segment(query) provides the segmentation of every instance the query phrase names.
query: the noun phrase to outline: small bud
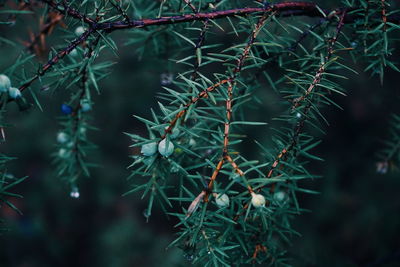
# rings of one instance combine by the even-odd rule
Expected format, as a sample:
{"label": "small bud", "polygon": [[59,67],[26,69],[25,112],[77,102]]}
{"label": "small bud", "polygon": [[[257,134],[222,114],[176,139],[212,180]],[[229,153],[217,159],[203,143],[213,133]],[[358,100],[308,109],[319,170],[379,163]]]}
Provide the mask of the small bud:
{"label": "small bud", "polygon": [[142,145],[141,149],[141,153],[145,156],[151,156],[155,154],[157,150],[157,145],[154,141],[153,143],[150,143]]}
{"label": "small bud", "polygon": [[229,196],[225,194],[217,194],[213,195],[215,196],[215,201],[218,207],[222,208],[227,207],[229,206],[230,202]]}
{"label": "small bud", "polygon": [[281,203],[285,202],[287,198],[287,194],[286,193],[282,191],[277,191],[279,192],[275,192],[273,198],[277,203]]}
{"label": "small bud", "polygon": [[80,106],[82,112],[87,112],[91,110],[91,104],[87,101],[82,101],[81,106],[81,108]]}
{"label": "small bud", "polygon": [[79,129],[79,133],[82,135],[85,135],[87,130],[86,128],[81,126]]}
{"label": "small bud", "polygon": [[11,85],[11,82],[9,78],[7,78],[9,77],[3,74],[0,74],[0,93],[5,92],[6,92],[10,89]]}
{"label": "small bud", "polygon": [[68,115],[72,113],[73,111],[72,107],[66,104],[62,104],[61,107],[62,114],[63,113],[66,115]]}
{"label": "small bud", "polygon": [[264,207],[266,202],[265,197],[263,195],[259,194],[257,194],[253,192],[251,195],[252,195],[252,199],[251,201],[252,205],[256,208]]}
{"label": "small bud", "polygon": [[10,98],[14,99],[18,99],[17,98],[21,97],[21,93],[19,89],[14,87],[10,87],[8,90]]}
{"label": "small bud", "polygon": [[69,154],[70,153],[66,150],[68,149],[62,148],[60,150],[59,148],[58,155],[59,157],[63,159],[67,158]]}
{"label": "small bud", "polygon": [[196,145],[196,142],[192,137],[189,141],[189,146],[193,146],[192,147]]}
{"label": "small bud", "polygon": [[59,132],[57,135],[57,142],[61,144],[63,144],[67,142],[69,138],[67,134],[64,132]]}
{"label": "small bud", "polygon": [[82,35],[86,30],[83,26],[78,26],[75,30],[75,35],[78,36]]}
{"label": "small bud", "polygon": [[167,157],[173,154],[174,150],[174,144],[170,141],[167,143],[166,139],[164,139],[159,143],[158,148],[158,150],[161,155]]}
{"label": "small bud", "polygon": [[301,113],[297,112],[296,115],[297,118],[301,118],[302,117]]}

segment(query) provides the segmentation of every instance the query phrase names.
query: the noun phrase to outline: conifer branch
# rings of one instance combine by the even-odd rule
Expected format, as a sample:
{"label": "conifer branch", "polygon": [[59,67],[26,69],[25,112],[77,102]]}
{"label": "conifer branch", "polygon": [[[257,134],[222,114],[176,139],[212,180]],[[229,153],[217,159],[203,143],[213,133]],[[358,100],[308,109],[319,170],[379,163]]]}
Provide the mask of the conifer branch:
{"label": "conifer branch", "polygon": [[29,87],[32,83],[40,78],[40,77],[45,75],[47,71],[48,71],[63,58],[79,45],[88,39],[88,38],[94,31],[93,29],[89,29],[86,31],[80,36],[75,39],[65,48],[61,50],[54,56],[44,65],[42,67],[38,73],[29,80],[20,86],[19,89],[22,92]]}
{"label": "conifer branch", "polygon": [[310,95],[315,88],[320,82],[324,73],[325,73],[327,64],[328,64],[334,52],[333,48],[338,38],[342,28],[344,25],[344,19],[346,12],[343,12],[341,16],[338,24],[336,29],[335,36],[331,39],[329,41],[327,50],[327,54],[326,54],[324,59],[316,73],[312,82],[306,91],[305,94],[300,97],[293,100],[293,103],[292,110],[296,109],[300,104],[302,102]]}
{"label": "conifer branch", "polygon": [[[29,50],[36,53],[34,54],[40,55],[45,49],[45,40],[46,36],[51,34],[51,33],[58,24],[62,24],[63,15],[61,15],[54,12],[52,12],[48,14],[47,22],[43,25],[41,25],[41,28],[39,32],[35,35],[31,36],[31,40],[25,44],[28,50]],[[38,44],[40,41],[40,45]]]}
{"label": "conifer branch", "polygon": [[38,0],[46,4],[58,12],[65,15],[68,15],[74,18],[84,22],[92,26],[96,26],[96,21],[93,19],[86,16],[86,15],[71,7],[67,0],[63,0],[60,2],[52,0]]}

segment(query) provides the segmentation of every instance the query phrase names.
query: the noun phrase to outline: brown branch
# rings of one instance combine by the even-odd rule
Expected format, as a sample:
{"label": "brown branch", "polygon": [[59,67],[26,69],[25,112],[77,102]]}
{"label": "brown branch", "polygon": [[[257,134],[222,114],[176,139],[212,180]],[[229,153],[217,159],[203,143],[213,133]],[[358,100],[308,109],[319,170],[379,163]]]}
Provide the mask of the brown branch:
{"label": "brown branch", "polygon": [[[322,76],[326,69],[326,65],[330,59],[334,52],[333,48],[336,43],[342,28],[344,25],[344,18],[347,12],[343,12],[339,20],[335,33],[334,37],[330,40],[327,49],[327,54],[324,61],[320,66],[318,70],[315,75],[313,80],[306,92],[303,96],[295,100],[292,109],[294,109],[300,105],[300,102],[304,101],[310,95],[313,90],[321,81]],[[307,115],[311,107],[311,102],[309,102],[305,108],[305,111],[302,118],[298,124],[291,142],[289,146],[285,148],[279,153],[271,167],[268,173],[267,178],[272,177],[274,171],[281,160],[281,159],[285,157],[287,153],[293,149],[297,145],[297,140],[304,126]]]}
{"label": "brown branch", "polygon": [[[131,20],[124,10],[122,9],[120,5],[116,4],[112,1],[109,2],[114,6],[114,7],[120,14],[125,20],[128,23],[130,23]],[[117,0],[115,1],[119,2],[121,1]]]}
{"label": "brown branch", "polygon": [[[208,184],[207,190],[203,190],[200,194],[203,194],[205,203],[208,201],[208,197],[213,188],[214,182],[222,168],[225,161],[229,162],[237,173],[243,177],[244,173],[238,166],[228,153],[229,136],[230,128],[230,124],[232,113],[233,84],[236,82],[236,79],[240,72],[244,63],[245,59],[247,58],[251,48],[254,43],[257,36],[269,15],[265,13],[259,20],[254,28],[246,45],[237,61],[236,65],[231,76],[226,80],[228,83],[228,98],[226,101],[226,121],[224,124],[224,138],[222,152],[222,157],[219,161],[211,176],[210,181]],[[194,201],[191,203],[190,207],[192,207],[199,201],[197,196]],[[254,191],[249,184],[248,187],[250,193]],[[171,128],[171,122],[169,127],[172,131],[173,125]]]}
{"label": "brown branch", "polygon": [[202,28],[199,36],[196,43],[195,50],[196,58],[194,64],[193,71],[191,77],[192,81],[196,80],[198,74],[198,70],[200,65],[200,58],[198,54],[198,50],[201,49],[202,46],[205,40],[205,36],[208,28],[209,26],[209,20],[207,20],[203,22],[203,28]]}
{"label": "brown branch", "polygon": [[385,0],[381,0],[382,14],[382,20],[384,25],[383,26],[382,31],[385,32],[386,32],[387,26],[387,22],[386,7],[386,2]]}
{"label": "brown branch", "polygon": [[[295,128],[293,136],[289,145],[281,150],[276,157],[270,169],[267,174],[266,178],[271,178],[274,172],[279,164],[294,147],[296,146],[298,137],[299,137],[304,127],[307,116],[311,108],[311,102],[308,102],[303,113],[303,117],[301,119],[297,124],[296,128]],[[334,52],[333,47],[337,40],[341,30],[344,24],[344,18],[347,12],[343,12],[339,20],[336,30],[335,35],[329,42],[327,50],[327,54],[325,58],[325,62],[323,62],[321,66],[318,70],[310,87],[314,88],[320,81],[320,77],[325,69],[325,65]],[[247,202],[242,208],[241,212],[240,212],[234,217],[234,221],[237,221],[245,212],[248,209],[249,205]],[[271,192],[273,192],[275,188],[275,184],[272,184],[271,188]],[[262,186],[257,189],[257,193],[258,192],[266,186]],[[307,99],[307,97],[305,97],[300,100],[303,101]],[[316,83],[316,76],[319,79]]]}
{"label": "brown branch", "polygon": [[21,92],[28,88],[31,84],[42,76],[53,66],[58,63],[60,59],[62,59],[65,55],[69,54],[72,50],[82,43],[92,34],[94,30],[92,29],[88,29],[90,30],[85,31],[82,35],[75,39],[65,48],[61,50],[54,56],[44,65],[43,65],[38,74],[37,74],[31,78],[31,79],[20,86],[19,89]]}
{"label": "brown branch", "polygon": [[[33,36],[32,36],[30,41],[25,43],[27,49],[39,55],[45,50],[45,40],[46,36],[51,34],[56,25],[62,23],[63,15],[55,13],[56,12],[50,12],[48,15],[47,22],[43,25],[42,26],[43,21],[41,18],[40,22],[41,26],[39,33]],[[40,41],[40,45],[38,44]]]}
{"label": "brown branch", "polygon": [[256,259],[259,252],[267,252],[267,248],[263,245],[261,244],[257,244],[256,246],[255,244],[255,248],[252,256],[253,263],[254,263]]}
{"label": "brown branch", "polygon": [[181,111],[177,113],[174,118],[170,121],[169,125],[165,130],[164,134],[161,137],[161,139],[164,139],[167,135],[168,134],[172,132],[172,130],[180,118],[183,118],[187,111],[193,104],[197,103],[200,99],[208,97],[208,93],[212,92],[213,91],[217,88],[226,83],[229,82],[229,79],[225,79],[219,82],[218,82],[202,91],[195,97],[190,100],[184,107]]}
{"label": "brown branch", "polygon": [[198,13],[195,6],[191,3],[191,0],[184,0],[182,1],[186,3],[186,5],[190,7],[194,13]]}
{"label": "brown branch", "polygon": [[96,25],[96,21],[88,17],[84,14],[73,8],[68,5],[68,2],[64,0],[62,2],[58,2],[51,0],[38,0],[40,1],[47,4],[55,10],[62,14],[71,16],[72,17],[79,20],[89,24],[90,25]]}
{"label": "brown branch", "polygon": [[208,12],[204,13],[189,14],[151,19],[133,20],[129,23],[122,21],[100,23],[96,25],[96,29],[111,31],[121,29],[139,28],[158,25],[162,25],[179,23],[223,18],[235,16],[242,16],[272,11],[279,13],[289,12],[288,15],[304,15],[312,17],[322,17],[322,15],[314,3],[304,2],[286,2],[282,3],[278,3],[267,7],[241,8],[219,11]]}
{"label": "brown branch", "polygon": [[346,14],[346,11],[343,11],[338,24],[336,28],[335,34],[333,38],[329,40],[328,46],[327,49],[327,53],[324,59],[319,68],[314,76],[312,83],[309,86],[305,93],[305,94],[300,97],[293,100],[293,104],[292,108],[293,110],[299,106],[300,106],[300,103],[304,101],[312,92],[315,88],[321,81],[322,77],[326,70],[326,66],[331,58],[334,52],[333,48],[336,43],[342,28],[344,25],[344,18]]}
{"label": "brown branch", "polygon": [[[251,14],[255,14],[268,11],[274,11],[278,14],[286,16],[298,16],[323,17],[320,11],[314,3],[304,2],[288,2],[278,3],[266,7],[250,8],[241,8],[203,13],[189,14],[178,16],[171,16],[152,19],[132,20],[130,22],[124,21],[109,22],[99,23],[67,5],[66,1],[60,3],[50,0],[38,0],[48,5],[62,14],[67,14],[72,17],[88,23],[91,27],[83,35],[76,39],[67,47],[57,53],[57,55],[50,60],[42,68],[41,72],[33,77],[27,82],[20,87],[21,92],[28,87],[49,69],[74,48],[88,38],[93,32],[103,30],[108,32],[121,29],[137,28],[141,28],[149,26],[171,24],[222,18],[233,16],[243,16]],[[386,19],[395,23],[400,23],[400,18],[396,17],[392,15]],[[344,20],[354,21],[355,17],[349,16],[344,16]],[[337,16],[343,13],[340,9],[336,11]]]}

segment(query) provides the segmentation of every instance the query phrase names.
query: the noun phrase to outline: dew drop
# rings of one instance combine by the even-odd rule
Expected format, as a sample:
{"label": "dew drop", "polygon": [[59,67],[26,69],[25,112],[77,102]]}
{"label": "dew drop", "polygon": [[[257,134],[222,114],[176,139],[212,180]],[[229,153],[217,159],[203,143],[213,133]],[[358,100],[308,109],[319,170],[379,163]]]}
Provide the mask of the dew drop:
{"label": "dew drop", "polygon": [[80,194],[77,187],[73,187],[70,193],[70,197],[73,198],[78,199],[80,196]]}
{"label": "dew drop", "polygon": [[151,215],[151,210],[147,209],[146,208],[143,212],[143,215],[146,219],[146,221],[147,223]]}

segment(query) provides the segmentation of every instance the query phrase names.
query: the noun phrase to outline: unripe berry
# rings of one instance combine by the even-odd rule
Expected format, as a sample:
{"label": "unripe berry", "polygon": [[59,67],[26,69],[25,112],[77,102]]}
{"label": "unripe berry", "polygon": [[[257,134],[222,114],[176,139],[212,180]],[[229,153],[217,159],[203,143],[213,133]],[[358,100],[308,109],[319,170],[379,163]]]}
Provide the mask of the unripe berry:
{"label": "unripe berry", "polygon": [[287,197],[286,193],[282,191],[277,191],[279,192],[275,192],[273,198],[276,202],[281,203],[285,201]]}
{"label": "unripe berry", "polygon": [[218,207],[222,208],[227,207],[229,206],[230,202],[229,196],[225,194],[215,194],[215,201]]}
{"label": "unripe berry", "polygon": [[86,30],[83,26],[78,26],[75,30],[75,35],[79,36],[83,34]]}
{"label": "unripe berry", "polygon": [[191,146],[195,146],[196,144],[196,142],[192,137],[189,141],[189,145]]}
{"label": "unripe berry", "polygon": [[174,144],[170,141],[167,143],[166,139],[164,139],[159,143],[158,148],[158,150],[161,155],[167,157],[173,154],[174,150]]}
{"label": "unripe berry", "polygon": [[67,134],[63,132],[59,132],[57,135],[57,142],[61,144],[65,143],[67,142],[69,138]]}
{"label": "unripe berry", "polygon": [[81,111],[83,112],[87,112],[91,110],[91,104],[87,101],[82,101],[81,106]]}
{"label": "unripe berry", "polygon": [[10,89],[11,85],[11,82],[9,78],[7,78],[9,77],[3,74],[0,74],[0,93],[5,92],[6,92]]}
{"label": "unripe berry", "polygon": [[150,143],[142,145],[141,149],[141,153],[145,156],[151,156],[155,154],[157,150],[157,145],[154,141],[153,143]]}
{"label": "unripe berry", "polygon": [[9,94],[10,98],[15,99],[21,97],[21,93],[19,89],[14,87],[10,87],[8,91],[9,91]]}
{"label": "unripe berry", "polygon": [[59,148],[58,155],[59,157],[64,159],[67,158],[68,158],[69,154],[70,153],[66,150],[68,149],[62,148],[60,150]]}
{"label": "unripe berry", "polygon": [[252,205],[256,208],[264,207],[266,202],[265,197],[263,195],[259,194],[257,194],[253,192],[251,195],[252,195],[252,199],[251,201]]}

